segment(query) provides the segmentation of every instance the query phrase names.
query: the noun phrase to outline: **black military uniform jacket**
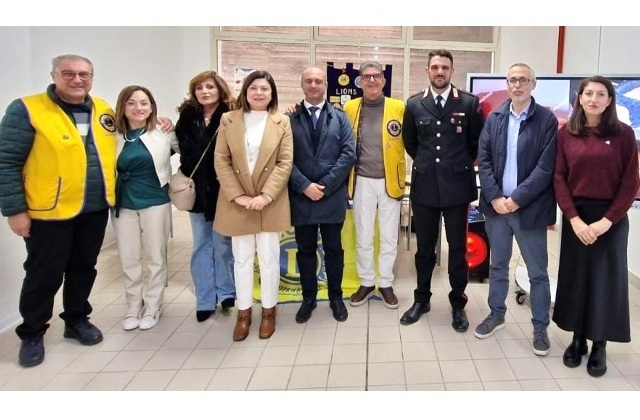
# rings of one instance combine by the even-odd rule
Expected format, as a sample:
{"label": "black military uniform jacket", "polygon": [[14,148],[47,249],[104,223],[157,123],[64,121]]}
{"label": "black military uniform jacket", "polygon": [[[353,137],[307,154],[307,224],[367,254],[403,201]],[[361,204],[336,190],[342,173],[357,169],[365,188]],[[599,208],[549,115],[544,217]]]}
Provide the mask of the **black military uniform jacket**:
{"label": "black military uniform jacket", "polygon": [[478,196],[474,166],[478,151],[478,140],[484,123],[484,119],[477,96],[452,86],[443,109],[439,110],[429,88],[426,98],[423,91],[409,98],[404,114],[403,131],[404,147],[413,160],[411,191],[411,200],[417,204],[436,207],[443,207],[463,205],[474,201]]}

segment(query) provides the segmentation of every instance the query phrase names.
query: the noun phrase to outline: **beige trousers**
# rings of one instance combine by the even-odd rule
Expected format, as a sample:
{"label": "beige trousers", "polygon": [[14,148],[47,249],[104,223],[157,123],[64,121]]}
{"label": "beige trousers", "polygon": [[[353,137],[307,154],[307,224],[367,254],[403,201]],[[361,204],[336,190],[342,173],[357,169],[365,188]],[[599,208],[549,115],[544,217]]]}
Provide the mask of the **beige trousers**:
{"label": "beige trousers", "polygon": [[[120,209],[118,218],[112,211],[112,221],[116,234],[118,251],[124,274],[125,297],[128,315],[138,315],[144,306],[146,312],[155,312],[162,304],[168,272],[167,267],[167,245],[170,229],[171,203],[138,210]],[[148,275],[144,279],[145,270]]]}

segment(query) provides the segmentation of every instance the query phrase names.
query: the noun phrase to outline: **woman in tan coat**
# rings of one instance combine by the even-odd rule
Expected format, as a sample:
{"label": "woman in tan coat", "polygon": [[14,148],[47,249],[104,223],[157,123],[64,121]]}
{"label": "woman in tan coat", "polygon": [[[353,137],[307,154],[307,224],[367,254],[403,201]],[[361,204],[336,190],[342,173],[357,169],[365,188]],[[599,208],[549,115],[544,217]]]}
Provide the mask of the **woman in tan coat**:
{"label": "woman in tan coat", "polygon": [[293,148],[292,134],[288,117],[277,111],[278,101],[276,86],[272,77],[267,71],[255,71],[245,78],[238,100],[239,110],[226,113],[222,117],[214,155],[214,165],[220,184],[214,228],[220,234],[232,237],[238,315],[233,334],[234,341],[244,340],[248,335],[251,322],[252,294],[254,279],[254,259],[257,250],[260,272],[262,319],[259,330],[259,338],[268,338],[274,333],[280,274],[280,233],[290,228],[290,209],[287,185],[292,168]]}

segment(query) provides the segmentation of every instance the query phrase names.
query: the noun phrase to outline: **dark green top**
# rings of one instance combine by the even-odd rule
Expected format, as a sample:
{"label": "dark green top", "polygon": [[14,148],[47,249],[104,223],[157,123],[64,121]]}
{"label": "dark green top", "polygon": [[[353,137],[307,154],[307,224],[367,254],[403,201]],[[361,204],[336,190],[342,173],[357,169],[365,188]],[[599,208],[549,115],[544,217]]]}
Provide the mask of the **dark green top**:
{"label": "dark green top", "polygon": [[140,210],[154,206],[169,203],[168,184],[161,188],[151,154],[139,137],[146,132],[143,128],[126,132],[125,143],[122,151],[118,157],[117,164],[118,175],[116,181],[116,217],[118,208],[124,208],[134,210]]}

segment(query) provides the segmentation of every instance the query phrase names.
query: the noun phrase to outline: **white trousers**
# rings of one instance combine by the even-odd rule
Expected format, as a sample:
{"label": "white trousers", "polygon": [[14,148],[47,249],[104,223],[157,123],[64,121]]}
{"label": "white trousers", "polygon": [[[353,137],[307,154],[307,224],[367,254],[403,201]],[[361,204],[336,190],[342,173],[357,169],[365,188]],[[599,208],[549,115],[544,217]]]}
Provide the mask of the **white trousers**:
{"label": "white trousers", "polygon": [[236,305],[239,310],[249,309],[253,303],[254,267],[255,256],[257,251],[260,273],[261,298],[262,308],[273,308],[278,302],[278,296],[280,277],[280,232],[261,232],[259,233],[232,237],[232,247],[234,258],[234,269],[236,293]]}
{"label": "white trousers", "polygon": [[378,257],[378,270],[379,274],[378,287],[391,287],[394,278],[393,269],[397,253],[398,229],[401,207],[401,202],[388,196],[385,186],[385,179],[376,179],[358,176],[356,180],[356,184],[353,201],[353,209],[356,232],[356,266],[361,285],[366,287],[375,286],[374,242],[376,214],[377,210],[380,245],[380,251]]}
{"label": "white trousers", "polygon": [[[115,212],[111,213],[113,226],[116,234],[118,251],[124,274],[125,297],[127,308],[127,314],[138,315],[144,304],[145,312],[153,312],[160,308],[163,302],[164,290],[167,280],[167,245],[170,229],[171,204],[169,203],[140,210],[120,209],[119,217],[115,218]],[[145,283],[143,277],[144,271],[143,262],[143,256],[149,273]]]}

